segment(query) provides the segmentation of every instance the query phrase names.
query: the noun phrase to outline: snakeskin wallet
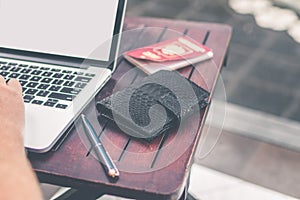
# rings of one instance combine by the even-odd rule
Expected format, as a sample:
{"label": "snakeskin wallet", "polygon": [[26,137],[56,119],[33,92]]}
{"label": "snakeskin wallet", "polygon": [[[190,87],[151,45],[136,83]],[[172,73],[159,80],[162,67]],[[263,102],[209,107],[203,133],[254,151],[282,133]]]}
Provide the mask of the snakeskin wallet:
{"label": "snakeskin wallet", "polygon": [[209,96],[209,92],[195,84],[195,83],[181,76],[178,72],[162,70],[146,77],[140,81],[129,86],[124,89],[109,96],[97,102],[96,107],[100,116],[104,117],[112,121],[124,132],[135,138],[142,138],[150,141],[160,134],[166,133],[175,128],[189,116],[194,113],[204,108],[208,105],[207,99]]}

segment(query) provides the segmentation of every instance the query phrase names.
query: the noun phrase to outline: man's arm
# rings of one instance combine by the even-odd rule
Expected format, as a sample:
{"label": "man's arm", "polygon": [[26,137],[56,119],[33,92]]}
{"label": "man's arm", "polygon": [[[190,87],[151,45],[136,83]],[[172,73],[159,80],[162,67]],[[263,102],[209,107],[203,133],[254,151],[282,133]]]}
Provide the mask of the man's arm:
{"label": "man's arm", "polygon": [[0,76],[0,199],[21,199],[40,200],[42,197],[38,182],[36,177],[27,158],[23,144],[22,132],[24,127],[24,107],[22,95],[22,89],[20,83],[15,79],[11,79],[7,84],[2,76]]}

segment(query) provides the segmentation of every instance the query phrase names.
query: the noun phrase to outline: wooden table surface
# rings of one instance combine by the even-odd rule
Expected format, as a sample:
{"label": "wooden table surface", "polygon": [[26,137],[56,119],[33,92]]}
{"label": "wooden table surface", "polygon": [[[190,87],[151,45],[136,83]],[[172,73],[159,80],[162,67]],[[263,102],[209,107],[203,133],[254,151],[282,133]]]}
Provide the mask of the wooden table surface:
{"label": "wooden table surface", "polygon": [[[101,135],[100,139],[120,170],[120,178],[116,181],[112,181],[108,178],[100,165],[88,151],[80,138],[80,128],[72,126],[68,134],[56,149],[44,154],[29,154],[29,158],[41,182],[82,189],[90,189],[105,194],[110,194],[139,199],[179,199],[185,188],[193,160],[193,156],[199,140],[208,108],[194,115],[185,121],[180,132],[161,136],[149,143],[145,141],[133,139],[125,134],[112,124],[104,120],[99,123],[95,115],[95,100],[84,111]],[[124,30],[130,30],[130,37],[125,33],[121,43],[121,52],[183,35],[189,36],[193,39],[213,49],[214,53],[213,59],[180,70],[181,74],[212,93],[224,61],[231,36],[231,28],[227,25],[148,18],[125,18]],[[132,66],[120,56],[118,60],[118,67],[112,78],[96,97],[96,101],[110,95],[113,90],[122,88],[138,79],[136,70],[132,71]]]}

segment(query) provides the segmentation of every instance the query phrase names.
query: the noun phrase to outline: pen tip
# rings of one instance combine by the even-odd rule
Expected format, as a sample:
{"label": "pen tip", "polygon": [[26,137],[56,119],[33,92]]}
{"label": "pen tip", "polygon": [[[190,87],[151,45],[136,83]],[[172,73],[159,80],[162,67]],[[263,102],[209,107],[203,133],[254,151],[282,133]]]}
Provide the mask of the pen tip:
{"label": "pen tip", "polygon": [[113,178],[119,177],[119,172],[114,169],[111,169],[108,171],[108,175]]}

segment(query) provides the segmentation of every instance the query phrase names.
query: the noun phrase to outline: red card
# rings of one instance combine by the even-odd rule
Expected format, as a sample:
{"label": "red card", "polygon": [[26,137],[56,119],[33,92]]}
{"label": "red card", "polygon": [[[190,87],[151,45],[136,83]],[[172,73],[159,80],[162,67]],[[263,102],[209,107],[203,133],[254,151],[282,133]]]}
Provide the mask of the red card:
{"label": "red card", "polygon": [[211,49],[187,37],[180,37],[178,38],[169,40],[152,45],[133,50],[127,52],[124,54],[133,58],[144,60],[147,60],[157,62],[174,61],[179,60],[188,59],[204,55],[205,54],[212,51]]}

